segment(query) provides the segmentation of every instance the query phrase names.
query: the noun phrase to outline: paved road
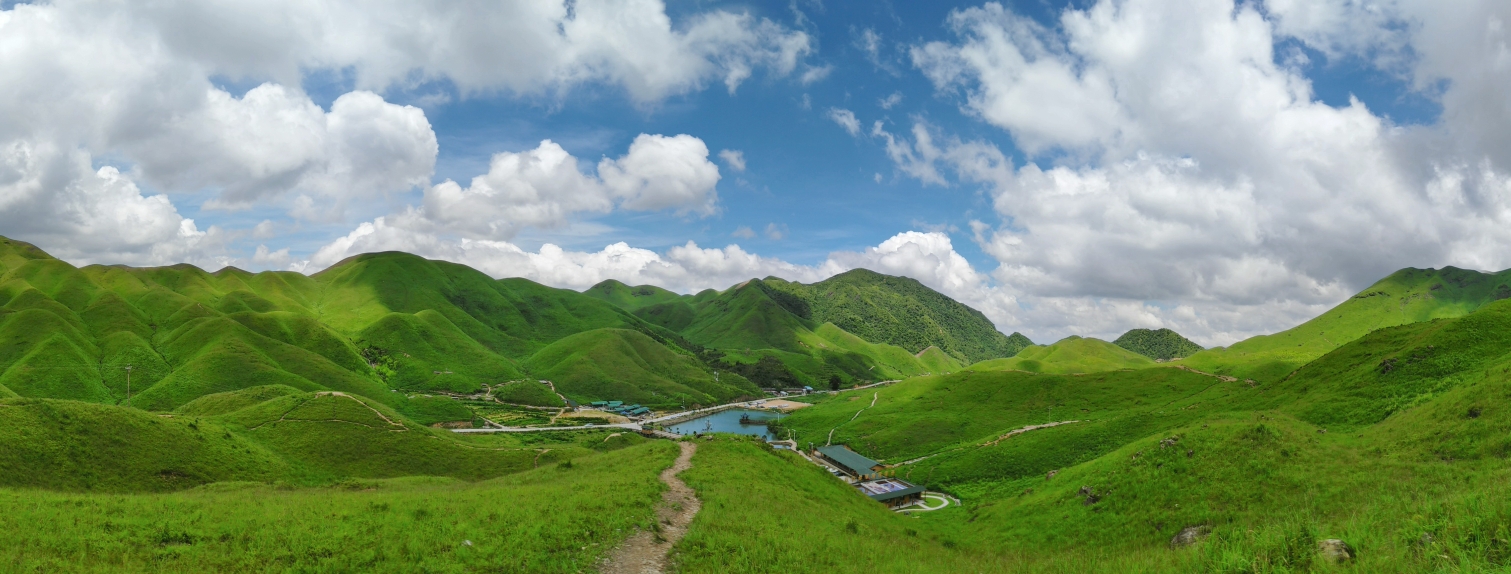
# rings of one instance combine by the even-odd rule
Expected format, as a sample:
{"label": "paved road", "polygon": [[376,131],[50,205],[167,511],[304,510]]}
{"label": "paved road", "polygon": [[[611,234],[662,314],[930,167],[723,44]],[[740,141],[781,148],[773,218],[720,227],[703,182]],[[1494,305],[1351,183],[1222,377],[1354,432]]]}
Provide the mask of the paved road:
{"label": "paved road", "polygon": [[634,423],[619,423],[617,424],[596,424],[592,426],[539,427],[516,427],[473,429],[450,429],[456,433],[500,433],[523,432],[562,431],[572,431],[593,430],[614,428],[641,431],[641,425]]}

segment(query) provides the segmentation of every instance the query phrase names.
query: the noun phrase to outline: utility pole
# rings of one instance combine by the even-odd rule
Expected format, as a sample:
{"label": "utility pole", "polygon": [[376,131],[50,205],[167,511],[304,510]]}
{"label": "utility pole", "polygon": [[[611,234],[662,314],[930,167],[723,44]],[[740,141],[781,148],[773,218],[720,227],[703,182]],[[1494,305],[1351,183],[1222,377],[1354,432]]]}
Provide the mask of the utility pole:
{"label": "utility pole", "polygon": [[124,368],[126,372],[126,401],[129,402],[130,396],[130,386],[129,379],[133,366],[128,364]]}

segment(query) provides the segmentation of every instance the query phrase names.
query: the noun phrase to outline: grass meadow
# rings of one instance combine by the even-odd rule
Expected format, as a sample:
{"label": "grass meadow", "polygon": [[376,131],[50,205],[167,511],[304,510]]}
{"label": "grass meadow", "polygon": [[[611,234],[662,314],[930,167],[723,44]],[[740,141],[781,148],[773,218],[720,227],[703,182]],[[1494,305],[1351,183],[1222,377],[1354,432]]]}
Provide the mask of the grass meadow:
{"label": "grass meadow", "polygon": [[323,488],[283,488],[257,483],[221,483],[169,494],[88,494],[9,489],[0,490],[0,570],[11,572],[456,572],[585,572],[635,527],[648,527],[663,486],[655,476],[677,456],[674,444],[658,441],[476,483],[440,478],[348,480]]}

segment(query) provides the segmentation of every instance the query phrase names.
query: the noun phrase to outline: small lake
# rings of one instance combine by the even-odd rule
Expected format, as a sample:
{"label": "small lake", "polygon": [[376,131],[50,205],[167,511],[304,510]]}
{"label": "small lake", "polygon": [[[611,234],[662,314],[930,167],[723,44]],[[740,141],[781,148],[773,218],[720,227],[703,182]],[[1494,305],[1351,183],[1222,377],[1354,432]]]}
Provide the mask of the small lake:
{"label": "small lake", "polygon": [[667,431],[677,434],[691,435],[696,433],[718,432],[758,436],[770,441],[773,438],[766,425],[740,425],[741,416],[747,416],[752,419],[777,419],[778,413],[769,411],[742,409],[730,409],[665,427]]}

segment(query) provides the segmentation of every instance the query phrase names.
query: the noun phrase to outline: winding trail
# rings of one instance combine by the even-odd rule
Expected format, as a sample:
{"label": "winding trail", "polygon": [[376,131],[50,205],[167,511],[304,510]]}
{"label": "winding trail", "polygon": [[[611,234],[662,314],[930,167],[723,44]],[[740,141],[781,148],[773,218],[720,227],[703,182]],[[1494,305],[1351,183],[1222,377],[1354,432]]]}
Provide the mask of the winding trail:
{"label": "winding trail", "polygon": [[[870,405],[859,410],[845,423],[852,422],[864,411],[875,406],[879,396],[879,391],[873,393],[873,399]],[[832,438],[835,431],[837,430],[838,426],[836,426],[830,431],[826,440],[826,446],[832,445]]]}
{"label": "winding trail", "polygon": [[695,492],[675,475],[691,467],[691,459],[696,450],[696,444],[689,442],[678,442],[681,452],[675,463],[660,474],[660,480],[669,486],[656,510],[657,522],[652,531],[639,531],[614,550],[600,570],[604,574],[658,574],[667,571],[667,553],[686,534],[687,528],[701,508],[701,502],[695,497]]}

